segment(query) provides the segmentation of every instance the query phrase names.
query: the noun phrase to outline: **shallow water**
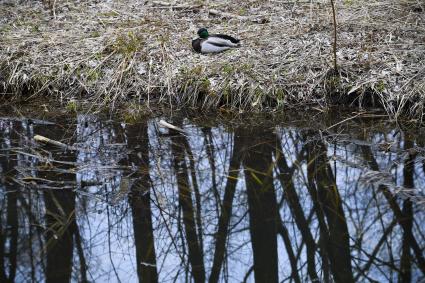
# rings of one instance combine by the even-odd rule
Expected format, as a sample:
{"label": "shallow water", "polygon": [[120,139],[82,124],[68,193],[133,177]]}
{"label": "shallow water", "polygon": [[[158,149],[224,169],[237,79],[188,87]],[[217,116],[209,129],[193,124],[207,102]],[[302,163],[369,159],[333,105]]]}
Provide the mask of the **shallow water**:
{"label": "shallow water", "polygon": [[[420,282],[425,280],[425,237],[424,140],[422,129],[406,131],[379,119],[344,118],[349,116],[310,120],[274,119],[259,116],[226,121],[205,117],[189,118],[179,115],[161,118],[185,129],[186,134],[175,133],[158,125],[159,118],[152,118],[134,125],[81,114],[74,119],[52,119],[49,124],[44,121],[12,118],[0,118],[0,282],[206,282],[404,282]],[[73,146],[69,149],[34,142],[35,134]]]}

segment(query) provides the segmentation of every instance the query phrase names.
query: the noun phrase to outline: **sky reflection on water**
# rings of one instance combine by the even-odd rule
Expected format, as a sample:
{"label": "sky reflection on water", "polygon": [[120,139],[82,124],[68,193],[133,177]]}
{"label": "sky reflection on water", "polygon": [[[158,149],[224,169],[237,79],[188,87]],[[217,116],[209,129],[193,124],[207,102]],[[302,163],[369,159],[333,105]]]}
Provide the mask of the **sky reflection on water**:
{"label": "sky reflection on water", "polygon": [[[313,282],[419,282],[425,280],[424,139],[419,130],[415,135],[381,123],[350,120],[333,127],[313,123],[276,125],[265,119],[255,123],[229,124],[175,116],[170,122],[185,129],[186,135],[175,133],[158,126],[159,119],[151,119],[133,125],[101,119],[93,115],[80,115],[65,124],[46,125],[24,119],[0,119],[0,205],[1,211],[0,234],[0,282]],[[34,142],[34,135],[40,135],[74,146],[77,150],[67,150]]]}

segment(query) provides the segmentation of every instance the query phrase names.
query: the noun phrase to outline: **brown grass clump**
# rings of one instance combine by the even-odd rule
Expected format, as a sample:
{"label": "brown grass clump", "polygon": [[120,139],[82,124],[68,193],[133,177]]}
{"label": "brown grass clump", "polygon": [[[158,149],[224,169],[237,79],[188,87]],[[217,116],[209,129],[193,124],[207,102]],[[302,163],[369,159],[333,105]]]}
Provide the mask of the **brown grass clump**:
{"label": "brown grass clump", "polygon": [[[201,1],[197,0],[177,1],[82,1],[72,0],[55,2],[51,11],[36,1],[18,3],[10,0],[0,5],[0,80],[4,91],[27,96],[41,93],[53,94],[63,99],[87,98],[100,105],[112,105],[133,98],[148,106],[153,102],[179,106],[192,105],[213,108],[224,106],[240,110],[255,110],[310,103],[326,106],[330,103],[339,103],[383,107],[394,119],[404,113],[422,120],[425,100],[425,7],[415,0],[411,1],[336,1],[338,43],[337,47],[338,73],[332,72],[332,54],[333,30],[330,1],[294,2],[276,0],[224,1]],[[242,39],[242,47],[219,54],[209,55],[196,54],[191,49],[191,39],[195,37],[197,29],[205,26],[213,33],[227,33]]]}

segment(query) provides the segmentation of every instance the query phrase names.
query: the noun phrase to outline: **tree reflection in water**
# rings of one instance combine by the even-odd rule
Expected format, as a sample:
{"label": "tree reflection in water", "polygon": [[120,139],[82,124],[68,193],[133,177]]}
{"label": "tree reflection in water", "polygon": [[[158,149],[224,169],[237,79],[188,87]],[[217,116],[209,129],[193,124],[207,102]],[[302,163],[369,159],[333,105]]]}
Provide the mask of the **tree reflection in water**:
{"label": "tree reflection in water", "polygon": [[[337,135],[310,125],[277,126],[265,121],[256,121],[256,125],[221,125],[207,126],[176,117],[172,122],[186,130],[187,134],[174,133],[158,127],[154,119],[131,125],[101,120],[94,116],[80,116],[66,127],[15,119],[0,119],[0,207],[0,282],[272,282],[418,282],[425,280],[424,145],[423,137],[387,127],[371,128],[361,121],[348,121],[333,129]],[[77,150],[65,150],[35,143],[33,139],[35,133],[73,145]]]}

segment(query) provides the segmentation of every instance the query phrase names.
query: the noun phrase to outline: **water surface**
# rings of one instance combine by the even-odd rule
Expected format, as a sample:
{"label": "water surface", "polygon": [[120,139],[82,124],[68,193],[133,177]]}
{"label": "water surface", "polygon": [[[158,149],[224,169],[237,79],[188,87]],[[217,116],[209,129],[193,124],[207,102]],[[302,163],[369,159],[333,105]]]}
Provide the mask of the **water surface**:
{"label": "water surface", "polygon": [[[425,244],[424,133],[422,129],[405,130],[376,117],[362,118],[353,114],[296,119],[262,117],[236,118],[225,121],[211,117],[191,117],[179,114],[149,119],[133,124],[101,118],[94,115],[80,114],[73,118],[44,120],[4,117],[0,119],[0,282],[309,282],[420,282],[425,280]],[[73,146],[67,149],[35,142],[35,134]],[[185,134],[173,132],[157,124],[161,118],[185,130]]]}

